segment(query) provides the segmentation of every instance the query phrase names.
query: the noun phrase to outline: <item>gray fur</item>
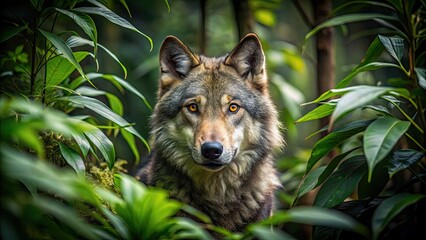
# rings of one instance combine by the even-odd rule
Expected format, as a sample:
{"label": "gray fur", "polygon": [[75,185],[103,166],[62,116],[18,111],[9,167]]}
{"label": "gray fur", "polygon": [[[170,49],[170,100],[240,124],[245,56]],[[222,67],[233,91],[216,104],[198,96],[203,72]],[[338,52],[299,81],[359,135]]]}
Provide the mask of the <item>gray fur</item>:
{"label": "gray fur", "polygon": [[[151,121],[152,137],[151,142],[153,153],[149,163],[138,176],[147,184],[160,186],[170,191],[172,197],[189,204],[209,215],[215,224],[233,231],[243,230],[248,224],[268,217],[273,209],[274,191],[280,184],[275,171],[273,158],[274,152],[283,146],[276,110],[269,96],[265,68],[263,52],[259,41],[253,33],[244,38],[229,55],[219,58],[210,58],[195,55],[182,43],[174,37],[167,37],[160,51],[161,73],[157,104]],[[199,164],[205,161],[199,154],[200,143],[207,141],[220,141],[224,147],[224,152],[220,157],[224,164],[219,170],[210,170]],[[189,113],[185,105],[187,101],[195,102],[200,109],[197,113]],[[240,110],[234,113],[228,112],[228,100],[240,106]]]}

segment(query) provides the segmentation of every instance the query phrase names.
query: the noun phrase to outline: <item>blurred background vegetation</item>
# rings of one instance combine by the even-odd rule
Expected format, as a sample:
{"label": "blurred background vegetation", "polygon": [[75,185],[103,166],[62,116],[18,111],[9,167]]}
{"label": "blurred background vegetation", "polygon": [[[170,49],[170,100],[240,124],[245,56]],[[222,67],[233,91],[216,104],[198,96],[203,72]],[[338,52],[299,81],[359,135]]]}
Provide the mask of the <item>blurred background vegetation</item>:
{"label": "blurred background vegetation", "polygon": [[[207,237],[206,233],[185,221],[167,222],[155,229],[155,221],[141,231],[126,212],[138,211],[132,208],[136,203],[159,201],[159,205],[170,205],[169,211],[163,211],[156,205],[145,205],[160,217],[156,221],[172,216],[182,206],[175,202],[168,202],[165,192],[148,191],[123,175],[113,175],[124,172],[134,173],[138,166],[138,162],[146,160],[148,150],[143,140],[149,138],[150,107],[145,104],[141,95],[145,97],[150,106],[155,106],[159,73],[158,52],[164,38],[169,35],[177,36],[196,53],[212,56],[220,56],[231,51],[245,32],[249,30],[258,34],[266,54],[271,93],[284,125],[283,133],[287,143],[277,162],[284,189],[278,193],[282,209],[291,208],[295,202],[303,176],[308,173],[306,168],[313,146],[323,135],[309,136],[329,122],[318,120],[294,124],[304,115],[314,109],[314,105],[301,106],[333,87],[363,60],[370,45],[378,34],[395,34],[388,29],[402,29],[371,18],[345,24],[336,24],[330,39],[332,43],[328,58],[334,61],[329,65],[323,65],[325,61],[319,61],[318,44],[314,37],[306,39],[306,34],[317,25],[329,18],[350,13],[367,13],[388,14],[388,8],[381,5],[381,1],[358,1],[349,8],[339,8],[349,2],[342,0],[325,1],[291,0],[185,0],[151,1],[130,0],[124,1],[105,0],[99,1],[112,11],[130,22],[141,34],[118,25],[97,14],[90,15],[96,23],[98,43],[106,47],[116,58],[101,49],[91,57],[82,57],[80,64],[85,73],[96,72],[118,77],[129,83],[130,87],[119,81],[95,81],[97,92],[73,85],[72,81],[89,88],[91,84],[77,70],[70,74],[60,87],[61,95],[85,94],[107,104],[124,119],[116,118],[114,114],[107,111],[107,120],[97,117],[87,117],[87,122],[103,130],[107,137],[100,143],[106,143],[107,149],[84,148],[75,136],[92,127],[55,112],[43,111],[44,105],[31,105],[18,101],[9,102],[2,98],[0,109],[2,120],[2,142],[6,139],[14,148],[27,137],[26,145],[37,149],[23,149],[43,159],[61,159],[62,163],[53,162],[57,165],[64,166],[57,147],[65,159],[68,152],[77,163],[75,152],[66,147],[73,144],[72,135],[79,146],[73,148],[86,158],[86,169],[70,164],[79,174],[83,171],[91,172],[89,179],[108,190],[101,192],[81,179],[73,179],[70,174],[58,174],[41,164],[27,165],[22,159],[27,158],[36,161],[32,157],[16,154],[2,145],[2,157],[8,157],[3,163],[7,178],[2,186],[2,193],[22,188],[21,184],[8,186],[10,179],[19,179],[33,195],[34,189],[31,182],[39,186],[41,190],[60,194],[52,198],[63,198],[68,202],[85,201],[76,208],[87,214],[88,209],[94,211],[84,217],[108,229],[105,234],[89,228],[78,235],[87,238],[129,238],[136,237],[171,236],[185,238],[189,232],[197,238]],[[16,75],[9,75],[11,70],[21,73],[31,64],[31,41],[22,36],[9,39],[13,26],[9,19],[17,19],[21,24],[30,18],[27,27],[32,27],[32,5],[64,7],[96,5],[96,1],[16,0],[3,3],[0,12],[2,23],[1,45],[2,67],[0,84],[2,97],[14,94],[28,95],[28,85],[16,81]],[[35,214],[27,221],[37,226],[39,219],[44,217],[40,209],[67,223],[70,230],[64,233],[48,225],[53,233],[67,234],[82,227],[74,214],[69,221],[55,207],[49,208],[49,203],[38,197],[29,203],[18,196],[21,206],[31,206],[21,208],[2,198],[2,208],[16,209],[2,216],[2,222],[10,216],[26,216],[27,211]],[[355,76],[350,85],[392,85],[392,80],[403,75],[397,68],[387,68],[374,71],[364,71]],[[88,36],[67,14],[51,14],[44,24],[50,24],[53,18],[55,33],[65,40],[71,35]],[[80,98],[75,98],[71,105],[67,102],[59,104],[53,96],[51,105],[63,112],[82,119],[96,111]],[[39,129],[46,148],[55,142],[56,150],[49,156],[49,148],[43,151],[31,134],[18,136],[17,132],[7,132],[7,128],[25,130]],[[330,215],[324,214],[317,209],[302,210],[279,214],[300,223],[314,224],[313,219],[297,218],[301,212],[330,219]],[[9,112],[21,113],[21,111],[32,115],[27,128],[20,128],[12,122]],[[278,237],[269,233],[260,225],[249,230],[252,235],[259,238]],[[348,122],[377,115],[369,111],[357,111]],[[133,126],[132,134],[141,140],[136,141],[126,133],[118,134],[117,125],[123,128]],[[419,38],[419,55],[424,59],[424,28]],[[422,6],[420,26],[424,26],[424,1],[419,0],[410,6]],[[43,96],[29,96],[30,100],[40,97],[43,104],[49,103],[49,95],[43,89]],[[93,51],[94,47],[77,45],[73,45],[73,51]],[[363,228],[351,222],[350,227],[361,234],[368,235]],[[107,163],[96,161],[97,157],[86,156],[88,150],[94,155],[103,156]],[[71,186],[68,192],[52,185],[48,181],[56,182],[61,186]],[[344,223],[332,219],[329,225],[344,228]],[[299,226],[289,231],[302,238],[308,234],[298,232]],[[381,59],[386,62],[393,62],[391,54],[382,54]],[[388,0],[389,5],[397,6],[408,1]],[[312,203],[314,197],[308,196],[297,204]],[[47,178],[45,182],[31,175],[35,172]],[[99,194],[107,207],[91,197]],[[201,213],[186,209],[201,219],[205,219]],[[415,89],[417,96],[424,96],[424,89]],[[41,32],[56,47],[53,37]],[[49,44],[45,44],[45,52],[54,52]],[[341,148],[349,150],[356,139]],[[416,162],[424,158],[424,153],[418,152]],[[26,170],[13,174],[13,168],[22,168]],[[127,229],[122,229],[120,220],[128,223]],[[230,238],[245,238],[228,232]],[[66,135],[48,133],[45,128]],[[30,233],[36,232],[42,236],[42,231],[30,229]],[[41,57],[47,55],[42,50],[38,50]],[[117,193],[123,199],[110,196]],[[132,149],[136,144],[139,154]],[[91,143],[96,146],[91,137],[87,136]],[[60,125],[49,126],[52,121]],[[408,57],[403,57],[404,63],[408,61]],[[419,60],[418,67],[425,63]],[[122,104],[118,105],[115,96]],[[250,10],[244,8],[246,3]],[[86,105],[84,109],[77,106]]]}

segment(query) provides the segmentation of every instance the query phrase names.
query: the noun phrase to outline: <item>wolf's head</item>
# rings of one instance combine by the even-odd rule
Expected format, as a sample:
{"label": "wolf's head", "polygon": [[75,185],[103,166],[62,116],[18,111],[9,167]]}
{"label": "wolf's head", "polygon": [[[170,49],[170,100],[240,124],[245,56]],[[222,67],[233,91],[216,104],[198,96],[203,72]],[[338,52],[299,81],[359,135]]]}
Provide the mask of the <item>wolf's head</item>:
{"label": "wolf's head", "polygon": [[265,66],[265,57],[259,40],[255,34],[247,34],[229,55],[218,58],[212,58],[196,55],[176,37],[170,36],[165,39],[160,50],[160,62],[161,72],[158,95],[158,100],[151,123],[154,147],[161,158],[182,169],[190,175],[195,172],[199,174],[217,172],[229,169],[233,172],[241,174],[248,171],[256,161],[263,159],[282,144],[282,139],[278,127],[277,113],[268,93],[268,83]]}

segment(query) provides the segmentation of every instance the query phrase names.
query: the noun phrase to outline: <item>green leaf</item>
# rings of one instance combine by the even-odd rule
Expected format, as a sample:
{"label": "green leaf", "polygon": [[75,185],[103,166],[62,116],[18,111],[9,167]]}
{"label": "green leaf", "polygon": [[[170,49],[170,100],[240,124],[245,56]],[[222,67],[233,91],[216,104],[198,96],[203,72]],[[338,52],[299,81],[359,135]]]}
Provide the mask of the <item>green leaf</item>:
{"label": "green leaf", "polygon": [[83,155],[83,156],[87,156],[88,153],[91,148],[90,144],[86,138],[83,133],[79,134],[72,134],[73,137],[80,149]]}
{"label": "green leaf", "polygon": [[424,89],[426,89],[426,69],[424,68],[415,68],[415,72],[417,76],[418,81],[418,85]]}
{"label": "green leaf", "polygon": [[67,60],[73,64],[78,71],[82,77],[87,79],[80,65],[69,46],[65,43],[66,42],[56,35],[52,33],[44,31],[40,29],[38,30],[56,47],[58,51],[60,51]]}
{"label": "green leaf", "polygon": [[[83,38],[78,36],[72,36],[67,40],[67,44],[72,48],[81,46],[85,45],[89,45],[93,47],[94,47],[94,42]],[[106,53],[120,65],[124,73],[124,79],[128,78],[127,77],[127,70],[123,63],[118,59],[118,57],[105,47],[102,45],[101,44],[97,44],[97,46],[104,50]]]}
{"label": "green leaf", "polygon": [[330,208],[335,206],[344,201],[355,189],[362,176],[366,173],[367,169],[364,156],[359,155],[350,158],[343,162],[335,172],[324,183],[319,191],[315,201],[314,205],[324,207]]}
{"label": "green leaf", "polygon": [[317,162],[334,148],[345,140],[360,132],[364,131],[368,125],[372,122],[370,119],[366,121],[355,121],[346,125],[341,128],[335,130],[323,138],[318,141],[314,146],[310,157],[308,161],[307,166],[306,173],[308,173]]}
{"label": "green leaf", "polygon": [[149,151],[149,146],[146,140],[132,127],[130,123],[129,123],[119,115],[115,113],[110,109],[103,103],[97,99],[83,96],[71,96],[59,98],[59,100],[69,101],[86,107],[106,118],[111,121],[124,128],[131,133],[140,139],[144,143]]}
{"label": "green leaf", "polygon": [[92,18],[86,14],[80,12],[74,11],[70,11],[56,8],[56,10],[68,16],[75,21],[92,40],[94,45],[94,54],[96,57],[97,53],[97,31],[96,26]]}
{"label": "green leaf", "polygon": [[95,146],[98,148],[107,163],[109,168],[110,168],[111,170],[114,165],[115,161],[115,151],[114,146],[110,140],[105,135],[102,131],[97,128],[93,129],[84,133],[87,137],[93,144]]}
{"label": "green leaf", "polygon": [[277,228],[272,228],[267,226],[257,225],[252,225],[249,229],[249,231],[254,235],[255,239],[264,240],[294,240],[297,239]]}
{"label": "green leaf", "polygon": [[325,103],[327,104],[323,104],[306,114],[295,122],[296,123],[304,122],[319,119],[325,117],[329,115],[334,111],[336,104],[332,103]]}
{"label": "green leaf", "polygon": [[150,44],[150,51],[152,51],[153,47],[153,42],[151,38],[137,29],[130,23],[126,20],[116,14],[106,7],[100,3],[94,0],[88,0],[91,4],[98,6],[96,7],[84,7],[74,8],[73,10],[84,13],[91,14],[99,15],[105,18],[111,22],[117,25],[128,29],[136,32],[142,35],[146,38],[147,38]]}
{"label": "green leaf", "polygon": [[325,169],[318,178],[317,183],[314,187],[314,188],[319,186],[326,181],[328,177],[332,174],[335,169],[343,159],[344,159],[350,154],[354,151],[360,149],[360,147],[357,147],[352,149],[333,158],[327,165]]}
{"label": "green leaf", "polygon": [[400,66],[397,65],[392,63],[378,62],[373,62],[365,63],[363,62],[351,71],[349,75],[346,76],[346,77],[339,81],[335,88],[342,88],[347,86],[356,75],[362,72],[368,71],[375,70],[386,67],[399,68],[400,70]]}
{"label": "green leaf", "polygon": [[348,14],[335,17],[325,21],[317,26],[309,32],[307,33],[305,37],[305,41],[306,41],[314,35],[321,30],[325,28],[337,26],[344,24],[355,22],[373,20],[376,18],[390,20],[399,20],[395,17],[390,15],[363,13],[359,13],[357,14]]}
{"label": "green leaf", "polygon": [[374,100],[378,99],[378,97],[392,90],[392,88],[384,87],[365,86],[365,87],[357,89],[346,94],[342,96],[335,109],[331,116],[330,121],[329,128],[331,128],[334,122],[341,117],[357,108],[362,107]]}
{"label": "green leaf", "polygon": [[176,223],[170,229],[169,231],[175,240],[176,239],[189,239],[206,240],[210,240],[212,239],[211,235],[198,224],[190,219],[189,218],[177,217],[176,219],[175,217]]}
{"label": "green leaf", "polygon": [[368,126],[364,134],[363,140],[364,144],[364,151],[368,165],[369,174],[368,181],[371,182],[372,173],[376,165],[385,158],[388,153],[389,153],[399,140],[403,134],[407,131],[411,123],[406,121],[401,121],[393,117],[386,116],[376,120]]}
{"label": "green leaf", "polygon": [[400,61],[403,55],[404,51],[404,40],[401,38],[397,36],[393,37],[387,37],[380,35],[379,34],[379,38],[390,55],[400,64],[402,63]]}
{"label": "green leaf", "polygon": [[130,133],[124,128],[120,128],[120,132],[122,136],[125,140],[130,148],[132,152],[135,157],[135,163],[139,163],[140,159],[140,156],[138,148],[136,144],[136,142],[134,136]]}
{"label": "green leaf", "polygon": [[387,162],[386,161],[382,161],[374,168],[373,173],[373,177],[369,183],[368,178],[368,173],[363,176],[358,184],[357,192],[358,196],[358,199],[365,199],[369,198],[373,196],[378,196],[384,191],[386,186],[389,182],[389,177],[388,170],[386,167]]}
{"label": "green leaf", "polygon": [[299,206],[291,208],[286,212],[290,217],[290,221],[297,223],[331,227],[356,232],[366,237],[369,235],[369,231],[366,227],[355,220],[349,216],[341,212],[336,210],[323,208],[312,206]]}
{"label": "green leaf", "polygon": [[[74,64],[73,64],[66,58],[61,55],[51,59],[49,61],[47,64],[46,83],[47,86],[52,86],[59,85],[63,81],[68,78],[71,74],[76,68]],[[87,52],[74,52],[73,54],[75,58],[78,63],[82,61],[89,53]]]}
{"label": "green leaf", "polygon": [[16,35],[22,31],[27,28],[27,25],[23,26],[17,27],[15,27],[5,30],[3,28],[1,32],[0,30],[0,43],[2,43],[8,40]]}
{"label": "green leaf", "polygon": [[84,176],[85,172],[85,167],[84,162],[80,155],[73,149],[65,145],[66,144],[59,143],[60,150],[62,154],[62,155],[69,165],[76,171],[78,175],[83,176]]}
{"label": "green leaf", "polygon": [[412,165],[420,161],[425,155],[423,152],[421,152],[411,149],[401,149],[403,150],[396,151],[392,156],[387,166],[388,168],[388,172],[391,178],[395,173],[396,173],[411,166]]}
{"label": "green leaf", "polygon": [[381,231],[385,229],[392,219],[396,217],[399,213],[407,207],[417,202],[426,197],[426,195],[412,194],[404,193],[400,193],[393,196],[383,201],[378,207],[375,211],[372,218],[372,225],[373,239],[378,239]]}
{"label": "green leaf", "polygon": [[90,72],[89,76],[91,79],[100,78],[100,77],[110,81],[116,85],[118,84],[118,85],[123,87],[131,92],[140,98],[149,109],[152,110],[152,108],[145,97],[134,87],[131,84],[124,80],[114,75],[105,74],[91,73]]}
{"label": "green leaf", "polygon": [[319,176],[323,173],[326,167],[327,166],[322,166],[318,168],[309,173],[304,177],[303,182],[300,186],[298,193],[298,198],[302,197],[304,195],[313,189],[317,186]]}

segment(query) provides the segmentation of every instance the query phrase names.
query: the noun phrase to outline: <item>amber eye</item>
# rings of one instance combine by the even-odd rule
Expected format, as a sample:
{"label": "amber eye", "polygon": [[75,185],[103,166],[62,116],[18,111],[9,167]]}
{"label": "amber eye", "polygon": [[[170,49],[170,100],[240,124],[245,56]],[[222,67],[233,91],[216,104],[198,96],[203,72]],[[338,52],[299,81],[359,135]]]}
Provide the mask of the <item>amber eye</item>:
{"label": "amber eye", "polygon": [[238,111],[240,107],[239,105],[232,103],[234,104],[230,104],[229,109],[230,112],[234,113],[238,112]]}
{"label": "amber eye", "polygon": [[193,103],[192,103],[188,105],[187,104],[187,108],[189,112],[194,113],[198,112],[198,108],[197,104]]}

